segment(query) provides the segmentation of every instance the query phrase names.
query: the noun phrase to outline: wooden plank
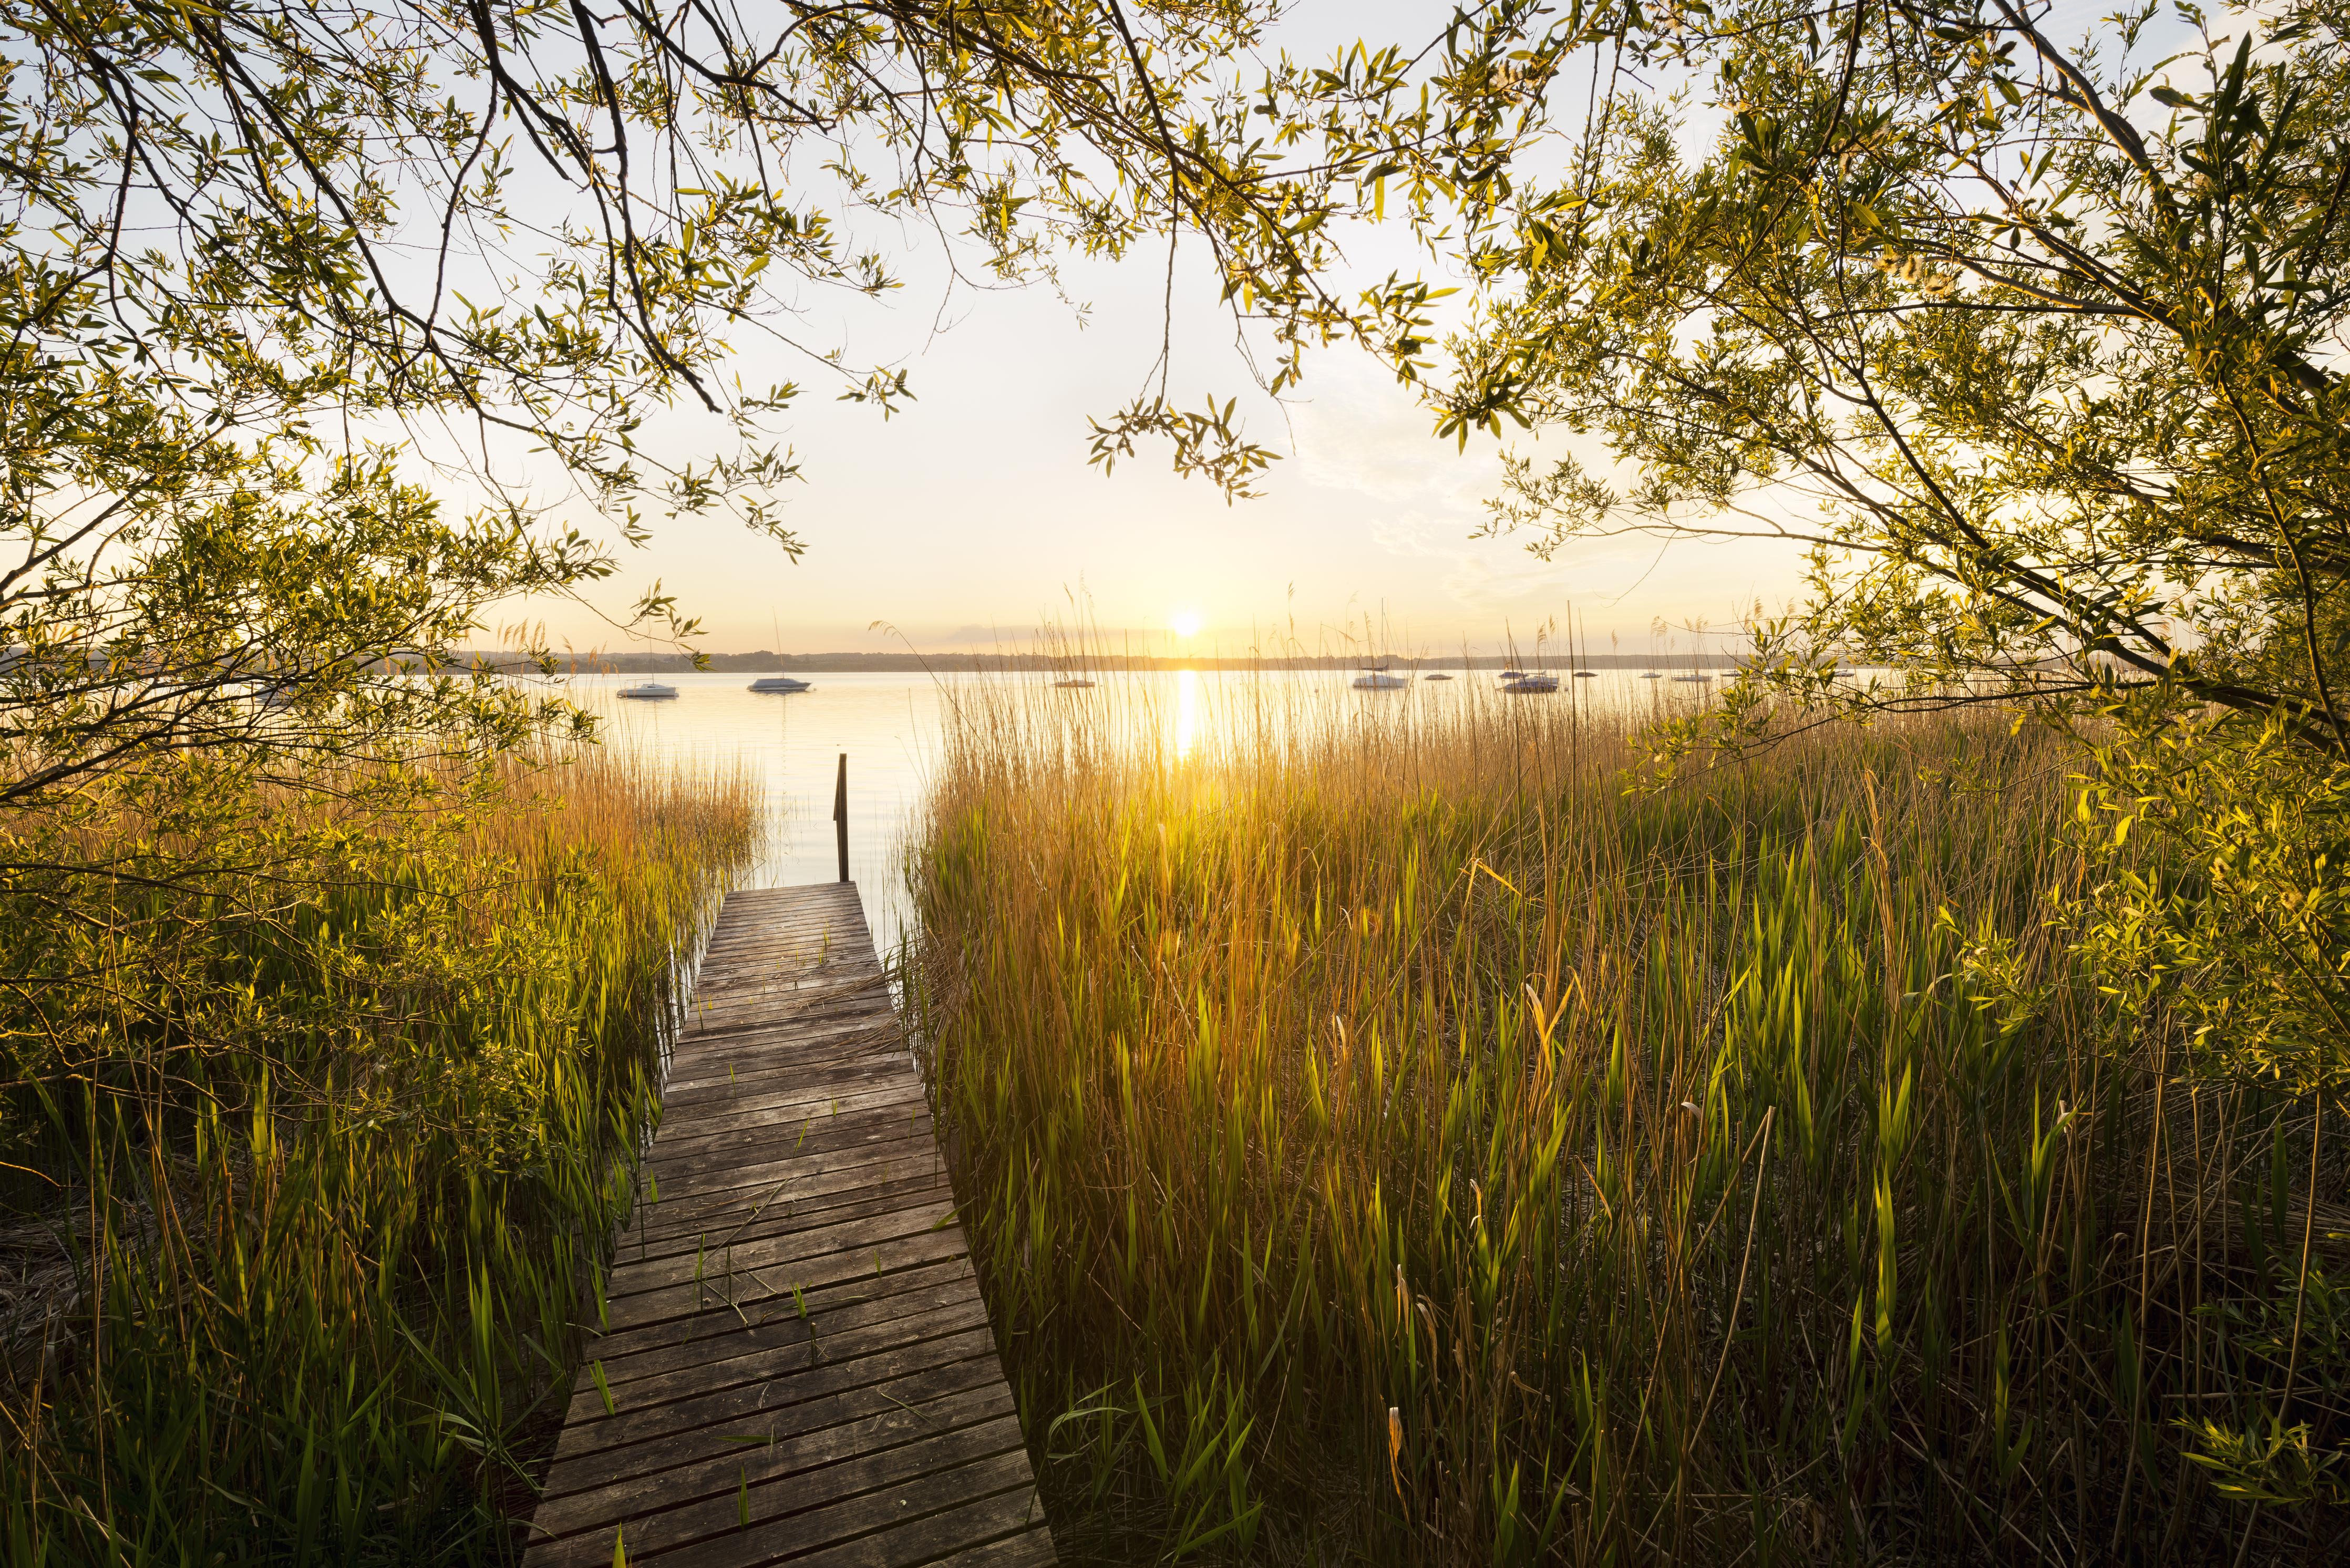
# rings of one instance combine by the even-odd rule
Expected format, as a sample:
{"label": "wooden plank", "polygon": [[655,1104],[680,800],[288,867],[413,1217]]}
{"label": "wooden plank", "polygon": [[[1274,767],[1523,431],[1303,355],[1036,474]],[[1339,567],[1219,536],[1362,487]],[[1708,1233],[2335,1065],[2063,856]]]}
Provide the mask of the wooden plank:
{"label": "wooden plank", "polygon": [[829,1170],[804,1181],[768,1182],[709,1196],[709,1207],[673,1217],[671,1223],[627,1232],[617,1262],[645,1263],[681,1252],[707,1251],[733,1241],[761,1239],[795,1225],[818,1225],[879,1210],[882,1206],[951,1196],[947,1179],[938,1157],[913,1141],[903,1155]]}
{"label": "wooden plank", "polygon": [[753,1488],[773,1494],[760,1500],[770,1514],[789,1503],[784,1492],[847,1461],[989,1428],[993,1435],[970,1438],[963,1447],[1002,1453],[1003,1441],[1020,1442],[1008,1388],[1000,1380],[900,1405],[874,1398],[860,1416],[824,1422],[821,1416],[845,1414],[837,1402],[819,1410],[820,1421],[812,1430],[795,1431],[780,1417],[764,1423],[736,1422],[734,1450],[673,1464],[672,1444],[639,1444],[625,1451],[639,1461],[618,1479],[580,1493],[546,1498],[536,1521],[551,1533],[568,1533],[630,1514],[665,1516],[675,1532],[680,1514],[698,1505],[725,1524],[739,1525],[741,1492]]}
{"label": "wooden plank", "polygon": [[798,1178],[807,1179],[906,1158],[927,1144],[935,1148],[927,1128],[908,1127],[894,1137],[855,1137],[838,1146],[803,1152],[792,1147],[793,1140],[778,1134],[770,1147],[754,1155],[732,1160],[687,1157],[660,1170],[649,1170],[648,1222],[658,1226],[716,1193]]}
{"label": "wooden plank", "polygon": [[775,1271],[787,1279],[802,1265],[824,1266],[817,1262],[838,1253],[858,1254],[886,1244],[943,1231],[953,1225],[952,1203],[935,1198],[928,1202],[794,1230],[761,1240],[728,1239],[690,1256],[681,1253],[649,1262],[633,1262],[614,1270],[606,1297],[612,1304],[646,1292],[724,1277],[738,1281],[756,1273]]}
{"label": "wooden plank", "polygon": [[[607,1367],[607,1377],[642,1375],[641,1368],[681,1366],[693,1356],[746,1354],[749,1350],[822,1341],[837,1329],[922,1309],[916,1305],[882,1303],[930,1295],[939,1302],[962,1297],[942,1293],[951,1290],[975,1295],[977,1287],[965,1259],[958,1256],[925,1267],[879,1276],[863,1275],[834,1283],[805,1286],[792,1314],[741,1324],[733,1315],[714,1313],[643,1328],[590,1336],[587,1355]],[[713,1341],[719,1344],[691,1352],[686,1347]]]}
{"label": "wooden plank", "polygon": [[682,1063],[675,1085],[674,1115],[681,1116],[702,1105],[738,1102],[747,1094],[779,1094],[781,1102],[822,1104],[843,1095],[876,1092],[877,1086],[901,1084],[899,1065],[866,1057],[837,1061],[787,1060],[779,1054],[764,1057],[728,1058]]}
{"label": "wooden plank", "polygon": [[881,1487],[832,1506],[741,1532],[737,1537],[717,1536],[679,1561],[697,1568],[740,1568],[787,1560],[813,1568],[853,1564],[860,1568],[897,1568],[935,1562],[943,1554],[1028,1526],[1041,1517],[1031,1485],[1017,1479],[1025,1474],[1025,1455],[1014,1452]]}
{"label": "wooden plank", "polygon": [[1026,1485],[1027,1459],[1014,1418],[1007,1414],[988,1422],[917,1439],[800,1472],[750,1480],[756,1459],[745,1458],[731,1487],[671,1507],[616,1501],[610,1520],[533,1546],[525,1560],[534,1568],[575,1564],[602,1568],[613,1561],[615,1536],[624,1532],[629,1562],[641,1563],[682,1547],[706,1545],[691,1562],[723,1560],[745,1563],[776,1563],[877,1530],[917,1524],[929,1514],[973,1496],[983,1498]]}
{"label": "wooden plank", "polygon": [[746,1324],[776,1319],[796,1311],[793,1292],[869,1275],[877,1278],[921,1265],[968,1257],[959,1225],[856,1246],[783,1266],[723,1269],[714,1262],[700,1279],[690,1279],[609,1302],[607,1322],[613,1331],[627,1331],[703,1314],[731,1314]]}
{"label": "wooden plank", "polygon": [[691,1122],[680,1121],[673,1138],[658,1139],[648,1165],[678,1164],[692,1157],[716,1151],[765,1153],[780,1147],[794,1154],[811,1145],[818,1151],[879,1134],[901,1137],[908,1129],[928,1133],[929,1106],[918,1089],[899,1083],[809,1100],[785,1098],[780,1092],[705,1104]]}
{"label": "wooden plank", "polygon": [[939,1560],[943,1568],[1029,1568],[1033,1565],[1053,1563],[1055,1560],[1052,1539],[1039,1514],[1035,1521],[1015,1534]]}
{"label": "wooden plank", "polygon": [[799,1106],[767,1117],[764,1123],[748,1117],[736,1118],[707,1137],[681,1139],[676,1153],[645,1167],[656,1181],[674,1191],[678,1178],[701,1173],[725,1177],[761,1158],[777,1154],[838,1163],[902,1141],[931,1137],[927,1109],[902,1105],[882,1107],[888,1114],[843,1126],[829,1116],[808,1116]]}
{"label": "wooden plank", "polygon": [[[731,1319],[704,1318],[650,1334],[622,1349],[602,1340],[590,1346],[617,1402],[621,1388],[634,1380],[688,1373],[713,1383],[736,1376],[737,1358],[772,1356],[754,1375],[764,1377],[832,1358],[836,1344],[862,1330],[979,1301],[976,1284],[958,1261],[881,1281],[861,1281],[847,1290],[808,1294],[809,1317],[792,1316],[752,1329],[738,1328]],[[575,1386],[572,1410],[583,1418],[600,1409],[603,1394],[590,1378]]]}
{"label": "wooden plank", "polygon": [[[608,1416],[593,1397],[583,1410],[575,1409],[563,1435],[564,1485],[571,1490],[606,1484],[616,1472],[583,1462],[613,1449],[633,1450],[657,1440],[746,1420],[765,1423],[795,1409],[869,1387],[886,1386],[938,1366],[973,1366],[992,1379],[993,1345],[982,1303],[975,1300],[858,1330],[850,1354],[843,1354],[844,1335],[823,1362],[810,1366],[806,1346],[693,1367],[685,1372],[614,1388],[615,1410]],[[799,1373],[781,1393],[775,1388],[777,1372]]]}
{"label": "wooden plank", "polygon": [[761,1408],[745,1400],[729,1416],[580,1456],[572,1463],[581,1491],[545,1500],[538,1517],[542,1528],[559,1530],[566,1511],[591,1523],[610,1515],[613,1493],[655,1490],[665,1504],[724,1494],[775,1469],[793,1475],[871,1445],[873,1420],[899,1421],[899,1429],[916,1434],[951,1429],[959,1411],[985,1417],[1003,1414],[1011,1407],[984,1329],[980,1353],[782,1409]]}
{"label": "wooden plank", "polygon": [[622,1538],[629,1561],[731,1568],[774,1563],[892,1568],[952,1562],[972,1568],[1024,1568],[1055,1561],[1018,1423],[930,1118],[928,1103],[853,888],[828,886],[730,894],[710,940],[670,1065],[662,1120],[639,1177],[639,1205],[619,1241],[534,1521],[526,1568],[610,1563]]}
{"label": "wooden plank", "polygon": [[668,1228],[632,1230],[625,1234],[619,1262],[641,1263],[683,1252],[705,1251],[732,1242],[764,1239],[796,1226],[829,1223],[931,1198],[950,1198],[951,1190],[939,1159],[916,1141],[905,1157],[828,1172],[804,1183],[778,1182],[740,1192],[732,1203],[682,1218]]}

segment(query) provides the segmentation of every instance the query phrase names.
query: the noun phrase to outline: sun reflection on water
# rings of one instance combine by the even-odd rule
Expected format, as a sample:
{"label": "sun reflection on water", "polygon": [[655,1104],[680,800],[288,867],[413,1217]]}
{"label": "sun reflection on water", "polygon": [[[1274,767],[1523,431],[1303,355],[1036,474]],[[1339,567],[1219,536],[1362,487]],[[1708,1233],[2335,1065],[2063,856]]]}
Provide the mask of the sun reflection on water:
{"label": "sun reflection on water", "polygon": [[1174,743],[1175,755],[1179,761],[1188,760],[1195,745],[1199,722],[1200,679],[1198,670],[1187,669],[1177,671],[1178,699]]}

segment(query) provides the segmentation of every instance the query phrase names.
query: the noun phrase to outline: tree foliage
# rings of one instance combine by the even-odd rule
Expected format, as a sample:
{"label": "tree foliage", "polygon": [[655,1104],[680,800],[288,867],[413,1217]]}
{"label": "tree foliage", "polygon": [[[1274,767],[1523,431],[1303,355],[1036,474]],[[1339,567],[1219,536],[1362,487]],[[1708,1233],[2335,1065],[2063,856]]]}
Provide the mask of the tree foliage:
{"label": "tree foliage", "polygon": [[[1292,386],[1309,346],[1356,340],[1409,369],[1425,351],[1427,287],[1400,278],[1345,297],[1333,290],[1336,227],[1389,205],[1429,233],[1495,208],[1526,116],[1521,94],[1450,91],[1449,82],[1493,80],[1528,6],[1495,6],[1415,54],[1359,49],[1312,69],[1262,47],[1275,6],[1236,0],[1005,0],[607,9],[512,0],[237,0],[213,5],[0,0],[0,875],[60,919],[95,881],[201,883],[234,812],[226,788],[380,790],[366,809],[406,810],[425,753],[481,764],[529,735],[582,722],[569,706],[452,660],[504,606],[587,590],[674,517],[723,514],[795,557],[780,496],[798,470],[779,432],[805,383],[887,412],[914,393],[903,369],[853,363],[840,345],[848,302],[889,296],[921,243],[983,285],[1051,282],[1071,256],[1120,257],[1158,243],[1201,246],[1274,391]],[[1222,405],[1179,407],[1164,354],[1132,405],[1096,423],[1097,462],[1171,440],[1177,465],[1239,496],[1269,458]],[[628,624],[684,639],[695,621],[655,584]],[[137,853],[86,852],[86,835],[109,821],[137,822]]]}
{"label": "tree foliage", "polygon": [[[1808,646],[1913,670],[1933,681],[2035,670],[2034,690],[2104,694],[2154,687],[2288,724],[2307,742],[2343,754],[2341,587],[2350,558],[2338,356],[2346,309],[2345,95],[2350,89],[2336,18],[2303,5],[2256,39],[2218,36],[2198,12],[2181,49],[2152,58],[2150,4],[2075,46],[2045,33],[2046,7],[1988,4],[1690,7],[1627,39],[1572,178],[1523,202],[1513,245],[1487,252],[1487,270],[1522,284],[1468,344],[1450,416],[1456,429],[1517,417],[1601,435],[1637,477],[1617,484],[1573,459],[1516,463],[1497,522],[1537,530],[1541,548],[1596,531],[1757,532],[1823,549]],[[1683,146],[1701,99],[1719,106],[1721,132],[1693,157]],[[1642,88],[1643,74],[1671,80],[1675,95]]]}
{"label": "tree foliage", "polygon": [[[2150,1046],[2268,1116],[2273,1225],[2299,1254],[2244,1302],[2203,1309],[2259,1322],[2238,1341],[2278,1353],[2230,1391],[2240,1408],[2179,1417],[2219,1494],[2276,1505],[2330,1498],[2343,1456],[2326,1331],[2334,1298],[2314,1258],[2321,1210],[2340,1193],[2337,1102],[2350,1077],[2350,59],[2339,9],[2294,0],[2212,16],[2192,5],[2132,5],[2074,39],[2034,0],[1852,0],[1823,5],[1679,0],[1646,14],[1627,6],[1595,67],[1588,120],[1551,183],[1521,194],[1510,235],[1481,249],[1487,307],[1456,342],[1459,376],[1441,399],[1442,428],[1461,437],[1513,421],[1563,441],[1512,460],[1490,524],[1547,554],[1594,535],[1783,538],[1809,554],[1809,593],[1783,616],[1755,615],[1751,663],[1713,711],[1673,728],[1665,754],[1687,759],[1762,742],[1818,717],[1991,703],[2076,737],[2078,870],[2048,890],[2046,909],[2111,1007],[2114,1059]],[[2017,986],[1994,941],[1970,950],[1952,977],[2013,1018],[2040,1016],[2063,1000]],[[1848,680],[1852,665],[1889,668],[1889,678]]]}
{"label": "tree foliage", "polygon": [[[1416,93],[1416,83],[1485,72],[1513,35],[1515,5],[1457,28],[1426,57],[1357,50],[1322,70],[1256,56],[1272,6],[1233,3],[783,5],[767,12],[386,0],[186,7],[133,3],[0,5],[8,89],[0,114],[0,303],[11,351],[0,370],[1,531],[20,548],[0,585],[0,616],[16,649],[0,701],[26,753],[10,773],[20,794],[121,755],[249,735],[252,688],[292,701],[307,735],[368,733],[429,718],[528,718],[486,692],[387,679],[386,659],[445,651],[498,602],[579,588],[616,566],[585,511],[639,544],[663,517],[725,510],[796,555],[777,492],[797,471],[775,433],[799,385],[745,386],[737,367],[778,365],[885,411],[912,394],[903,370],[849,363],[826,301],[890,294],[903,256],[871,234],[931,229],[961,266],[1006,283],[1052,277],[1063,260],[1191,235],[1211,254],[1226,296],[1273,347],[1269,385],[1290,385],[1307,345],[1354,338],[1407,363],[1423,348],[1425,287],[1399,280],[1346,299],[1330,291],[1334,221],[1384,205],[1391,183],[1417,223],[1491,203],[1513,130],[1507,96]],[[1144,396],[1096,428],[1100,461],[1171,437],[1178,463],[1238,495],[1267,458],[1222,409],[1179,410],[1162,364]],[[725,421],[721,449],[691,460],[644,438],[647,421],[677,406]],[[692,622],[656,589],[636,612],[674,634]]]}
{"label": "tree foliage", "polygon": [[[1463,337],[1442,417],[1455,433],[1519,422],[1603,441],[1613,472],[1575,455],[1514,458],[1491,522],[1545,552],[1595,535],[1781,537],[1810,552],[1812,589],[1799,612],[1757,624],[1755,671],[1723,708],[1732,731],[1765,725],[1791,695],[1816,711],[2016,701],[2106,743],[2105,826],[2146,816],[2178,830],[2198,919],[2289,898],[2315,918],[2339,874],[2341,767],[2350,761],[2350,393],[2341,378],[2350,278],[2350,72],[2339,15],[2311,4],[2217,20],[2193,6],[2136,5],[2073,40],[2025,0],[1691,5],[1622,16],[1563,178],[1519,201],[1512,236],[1482,251],[1492,303]],[[2296,1008],[2336,1014],[2350,928],[2326,928],[2326,962],[2277,950],[2254,968],[2301,971]],[[2276,828],[2260,898],[2210,853],[2246,812]],[[1837,663],[1892,666],[1891,684],[1838,682]],[[2324,1073],[2350,1066],[2334,1037]]]}

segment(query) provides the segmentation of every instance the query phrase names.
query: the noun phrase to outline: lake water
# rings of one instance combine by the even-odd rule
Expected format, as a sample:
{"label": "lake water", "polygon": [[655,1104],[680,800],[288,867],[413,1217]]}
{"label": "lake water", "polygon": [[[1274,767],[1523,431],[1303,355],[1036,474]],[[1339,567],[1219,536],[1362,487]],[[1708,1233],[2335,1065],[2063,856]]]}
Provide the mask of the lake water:
{"label": "lake water", "polygon": [[[768,814],[766,847],[749,881],[753,887],[830,882],[837,877],[832,810],[838,758],[847,754],[850,873],[884,953],[896,942],[909,916],[901,865],[954,706],[1007,688],[1118,715],[1178,758],[1211,744],[1233,725],[1272,715],[1282,724],[1363,714],[1387,717],[1492,699],[1493,671],[1460,672],[1449,682],[1417,681],[1403,691],[1367,692],[1351,689],[1352,671],[1166,671],[1103,675],[1093,691],[1052,692],[1048,677],[810,672],[808,691],[781,695],[752,694],[747,673],[660,675],[681,693],[674,701],[622,701],[616,694],[642,676],[576,677],[567,684],[609,722],[609,739],[668,759],[744,767],[764,790]],[[1597,711],[1644,708],[1670,695],[1686,699],[1705,689],[1640,680],[1638,671],[1609,670],[1586,680],[1563,680],[1557,696],[1508,701],[1575,702]]]}

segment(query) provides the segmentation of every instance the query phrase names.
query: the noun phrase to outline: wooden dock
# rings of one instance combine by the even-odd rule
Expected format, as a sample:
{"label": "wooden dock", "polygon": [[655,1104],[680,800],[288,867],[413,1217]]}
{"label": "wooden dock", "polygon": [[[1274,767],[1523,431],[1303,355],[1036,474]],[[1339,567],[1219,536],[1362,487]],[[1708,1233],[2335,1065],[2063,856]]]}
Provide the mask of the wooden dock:
{"label": "wooden dock", "polygon": [[853,885],[844,884],[732,893],[714,929],[673,1062],[638,1210],[614,1262],[602,1330],[590,1334],[535,1522],[525,1568],[631,1562],[702,1568],[780,1563],[868,1567],[1051,1563],[1054,1550],[927,1108]]}

